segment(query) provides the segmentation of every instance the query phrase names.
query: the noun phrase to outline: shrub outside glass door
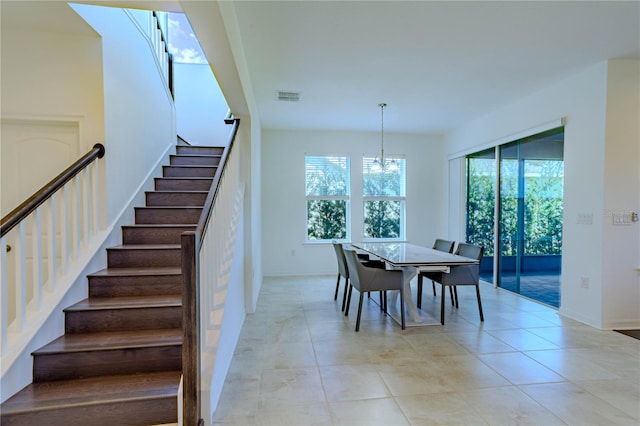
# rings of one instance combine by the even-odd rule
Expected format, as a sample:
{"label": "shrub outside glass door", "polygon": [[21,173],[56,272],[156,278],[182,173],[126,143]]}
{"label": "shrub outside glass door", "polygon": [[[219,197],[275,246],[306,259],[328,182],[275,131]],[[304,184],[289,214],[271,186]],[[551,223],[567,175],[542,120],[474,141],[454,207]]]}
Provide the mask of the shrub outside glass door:
{"label": "shrub outside glass door", "polygon": [[467,156],[466,161],[466,171],[467,186],[466,209],[467,216],[466,227],[467,242],[485,247],[484,255],[480,267],[480,275],[482,280],[493,283],[494,269],[494,245],[495,223],[496,166],[495,149],[492,148]]}
{"label": "shrub outside glass door", "polygon": [[499,213],[499,234],[498,285],[503,288],[556,307],[560,304],[560,272],[562,246],[563,192],[564,165],[563,160],[563,132],[561,128],[500,146]]}

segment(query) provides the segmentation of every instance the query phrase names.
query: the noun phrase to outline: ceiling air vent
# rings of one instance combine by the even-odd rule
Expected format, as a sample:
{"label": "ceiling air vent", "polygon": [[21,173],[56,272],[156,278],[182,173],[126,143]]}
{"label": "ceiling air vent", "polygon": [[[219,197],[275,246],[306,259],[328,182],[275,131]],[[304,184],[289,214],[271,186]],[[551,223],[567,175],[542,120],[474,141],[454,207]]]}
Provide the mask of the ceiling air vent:
{"label": "ceiling air vent", "polygon": [[300,100],[300,92],[288,91],[276,91],[276,98],[278,101],[282,101],[297,102]]}

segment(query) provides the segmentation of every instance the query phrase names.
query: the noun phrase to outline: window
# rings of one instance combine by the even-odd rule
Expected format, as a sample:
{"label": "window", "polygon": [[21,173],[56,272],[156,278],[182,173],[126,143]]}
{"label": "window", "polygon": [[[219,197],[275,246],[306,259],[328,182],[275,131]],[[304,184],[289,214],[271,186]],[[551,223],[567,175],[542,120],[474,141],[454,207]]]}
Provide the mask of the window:
{"label": "window", "polygon": [[395,165],[382,171],[377,171],[373,169],[374,158],[364,157],[363,162],[363,191],[364,213],[364,239],[404,239],[405,195],[405,159],[399,158],[387,159],[395,161]]}
{"label": "window", "polygon": [[350,169],[349,157],[343,156],[305,156],[305,188],[307,208],[307,241],[348,240],[350,236],[349,221]]}
{"label": "window", "polygon": [[169,52],[173,54],[175,62],[182,63],[207,64],[208,62],[195,35],[185,14],[181,13],[168,13],[168,36]]}

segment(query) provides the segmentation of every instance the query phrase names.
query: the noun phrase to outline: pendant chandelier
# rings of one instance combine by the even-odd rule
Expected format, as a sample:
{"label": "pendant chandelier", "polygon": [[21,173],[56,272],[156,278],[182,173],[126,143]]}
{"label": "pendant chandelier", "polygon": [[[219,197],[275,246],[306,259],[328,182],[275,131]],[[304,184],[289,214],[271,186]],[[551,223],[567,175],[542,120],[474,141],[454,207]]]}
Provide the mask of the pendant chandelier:
{"label": "pendant chandelier", "polygon": [[379,106],[381,110],[381,149],[380,156],[375,158],[371,167],[371,171],[376,172],[392,172],[398,170],[398,165],[395,159],[385,159],[384,152],[384,108],[388,105],[385,103],[381,103],[377,106]]}

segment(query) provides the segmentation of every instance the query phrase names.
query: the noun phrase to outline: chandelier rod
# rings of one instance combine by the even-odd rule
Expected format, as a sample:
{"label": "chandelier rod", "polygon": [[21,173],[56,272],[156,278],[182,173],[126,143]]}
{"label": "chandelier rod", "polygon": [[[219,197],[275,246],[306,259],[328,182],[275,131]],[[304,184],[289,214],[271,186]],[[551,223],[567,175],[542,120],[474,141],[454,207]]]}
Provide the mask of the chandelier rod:
{"label": "chandelier rod", "polygon": [[379,106],[381,109],[381,155],[380,162],[382,167],[384,167],[384,108],[388,105],[385,103],[380,103]]}

